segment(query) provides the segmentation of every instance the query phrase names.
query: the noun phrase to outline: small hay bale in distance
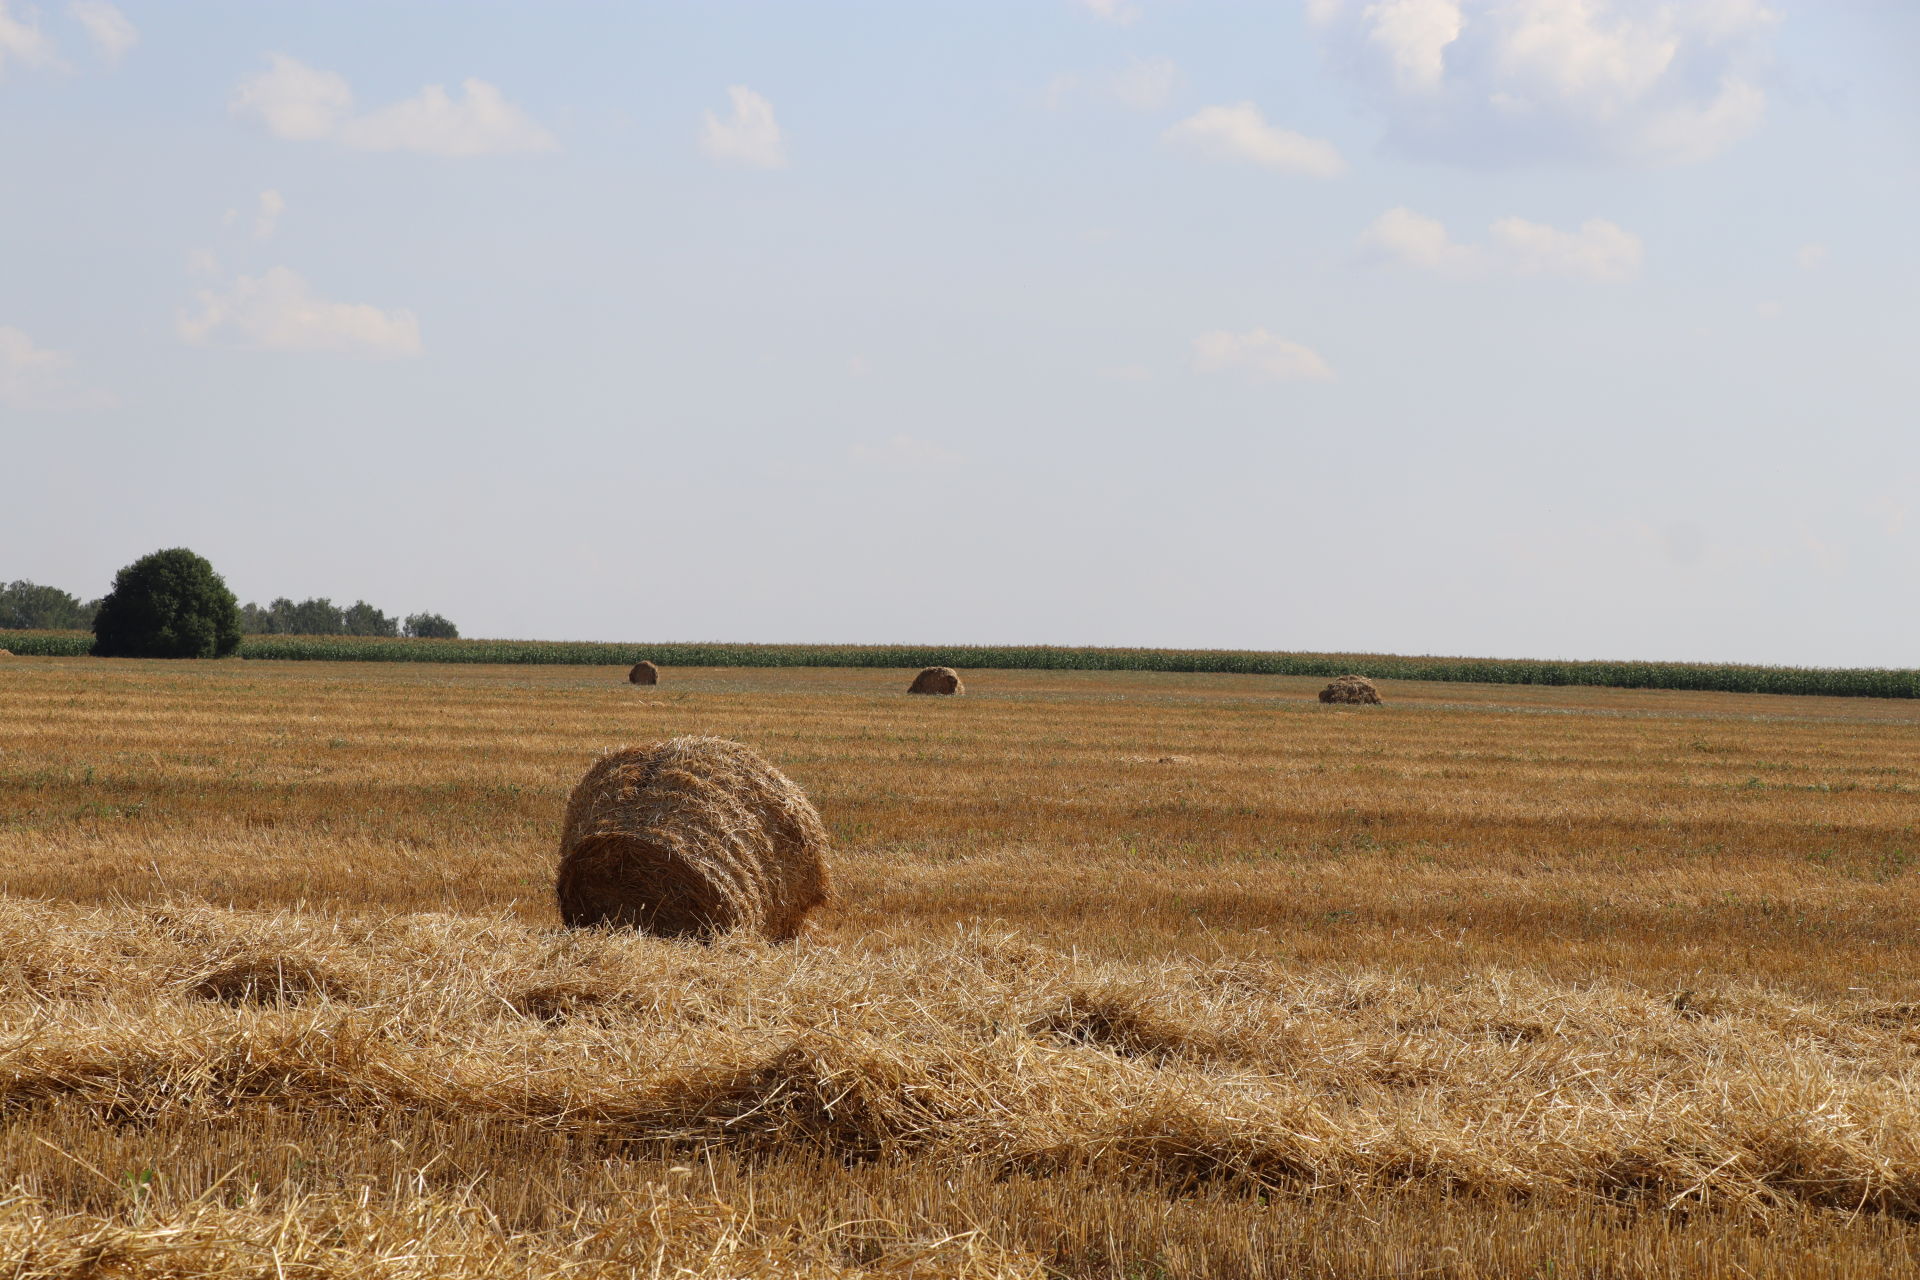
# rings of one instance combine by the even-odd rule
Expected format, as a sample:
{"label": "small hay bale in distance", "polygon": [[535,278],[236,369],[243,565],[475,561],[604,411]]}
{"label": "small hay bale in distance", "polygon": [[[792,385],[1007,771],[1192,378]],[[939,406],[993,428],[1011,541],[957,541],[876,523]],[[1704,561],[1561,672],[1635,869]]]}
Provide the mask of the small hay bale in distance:
{"label": "small hay bale in distance", "polygon": [[631,684],[652,686],[658,683],[658,668],[650,660],[642,660],[632,666],[628,674],[628,680]]}
{"label": "small hay bale in distance", "polygon": [[682,737],[605,754],[590,767],[568,799],[556,888],[562,922],[569,927],[627,927],[658,936],[706,939],[738,929],[783,942],[799,934],[808,913],[827,899],[829,884],[825,860],[829,839],[821,818],[802,790],[759,755],[739,743],[713,737]]}
{"label": "small hay bale in distance", "polygon": [[909,694],[944,695],[962,695],[965,691],[960,676],[954,669],[947,667],[930,667],[921,671],[913,680],[908,690]]}
{"label": "small hay bale in distance", "polygon": [[1351,674],[1338,677],[1319,693],[1319,701],[1326,704],[1381,705],[1381,700],[1373,683],[1365,677]]}

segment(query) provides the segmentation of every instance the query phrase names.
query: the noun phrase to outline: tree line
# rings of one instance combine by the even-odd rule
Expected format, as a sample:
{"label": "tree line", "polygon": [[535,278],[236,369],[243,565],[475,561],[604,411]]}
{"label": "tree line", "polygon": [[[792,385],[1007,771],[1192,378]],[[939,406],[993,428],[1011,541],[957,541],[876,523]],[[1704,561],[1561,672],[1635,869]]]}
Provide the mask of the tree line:
{"label": "tree line", "polygon": [[[343,608],[324,596],[298,602],[282,596],[263,606],[253,603],[237,606],[237,626],[239,634],[445,638],[459,638],[458,626],[444,616],[429,611],[402,616],[389,615],[361,599]],[[58,588],[21,579],[0,585],[0,630],[94,630],[105,597],[86,601]]]}

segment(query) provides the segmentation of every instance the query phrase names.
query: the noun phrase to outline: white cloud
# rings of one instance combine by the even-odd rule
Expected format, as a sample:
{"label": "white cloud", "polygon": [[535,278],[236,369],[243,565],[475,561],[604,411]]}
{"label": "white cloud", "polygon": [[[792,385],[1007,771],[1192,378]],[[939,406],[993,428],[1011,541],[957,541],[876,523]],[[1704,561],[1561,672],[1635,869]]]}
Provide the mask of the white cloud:
{"label": "white cloud", "polygon": [[69,14],[84,28],[102,59],[111,65],[118,63],[139,40],[139,33],[130,20],[114,5],[106,0],[71,0],[68,6]]}
{"label": "white cloud", "polygon": [[372,151],[408,151],[454,157],[545,151],[558,147],[554,137],[506,99],[496,86],[470,77],[462,82],[463,97],[455,99],[440,85],[428,85],[415,96],[342,123],[338,136],[345,145]]}
{"label": "white cloud", "polygon": [[1280,171],[1319,177],[1333,177],[1344,171],[1345,164],[1337,149],[1327,141],[1312,138],[1269,124],[1252,102],[1208,107],[1164,131],[1165,139],[1194,148],[1212,158],[1247,162]]}
{"label": "white cloud", "polygon": [[758,168],[780,168],[786,166],[783,137],[769,100],[745,86],[735,85],[727,89],[732,106],[732,117],[724,122],[711,111],[705,112],[700,145],[708,155],[718,160],[736,162]]}
{"label": "white cloud", "polygon": [[1516,274],[1557,276],[1602,282],[1621,281],[1638,274],[1643,261],[1643,246],[1638,237],[1605,219],[1589,219],[1575,231],[1565,231],[1516,217],[1500,219],[1491,226],[1494,259]]}
{"label": "white cloud", "polygon": [[888,471],[928,471],[946,469],[966,462],[964,456],[928,441],[904,434],[896,434],[885,441],[873,444],[856,444],[849,451],[848,457],[858,464]]}
{"label": "white cloud", "polygon": [[229,104],[232,114],[260,118],[274,135],[289,140],[333,140],[352,148],[375,151],[405,151],[456,157],[551,150],[557,141],[489,82],[471,78],[462,82],[460,98],[449,95],[442,85],[427,85],[415,96],[357,116],[353,114],[354,97],[349,83],[336,73],[315,69],[283,54],[269,54],[269,69],[240,81]]}
{"label": "white cloud", "polygon": [[74,376],[75,360],[71,355],[37,346],[26,332],[14,327],[0,326],[0,405],[19,411],[72,411],[110,408],[118,402],[109,392],[84,387]]}
{"label": "white cloud", "polygon": [[1330,380],[1334,373],[1322,356],[1307,346],[1273,335],[1262,327],[1239,333],[1219,330],[1202,333],[1192,343],[1192,366],[1197,373],[1219,373],[1239,369],[1260,381]]}
{"label": "white cloud", "polygon": [[261,192],[258,197],[258,207],[255,220],[254,237],[262,240],[270,238],[276,228],[278,220],[285,210],[285,200],[276,189],[269,189]]}
{"label": "white cloud", "polygon": [[1137,21],[1141,14],[1140,9],[1121,0],[1075,0],[1080,7],[1099,18],[1122,25],[1127,25]]}
{"label": "white cloud", "polygon": [[59,65],[53,41],[40,30],[36,15],[30,8],[21,19],[13,16],[7,0],[0,0],[0,74],[12,64],[28,67]]}
{"label": "white cloud", "polygon": [[276,136],[292,140],[315,140],[330,137],[352,109],[353,95],[347,80],[335,73],[315,69],[281,53],[269,54],[269,69],[240,81],[228,105],[234,115],[259,117]]}
{"label": "white cloud", "polygon": [[1754,128],[1764,112],[1766,96],[1756,82],[1766,60],[1765,41],[1779,17],[1757,0],[1378,0],[1368,3],[1310,0],[1309,11],[1335,61],[1354,74],[1386,116],[1393,142],[1416,154],[1480,164],[1569,159],[1669,163],[1697,160],[1718,152]]}
{"label": "white cloud", "polygon": [[1361,245],[1371,256],[1446,275],[1468,276],[1484,270],[1484,254],[1476,248],[1453,241],[1443,223],[1401,206],[1381,215],[1360,237]]}
{"label": "white cloud", "polygon": [[1395,83],[1404,91],[1423,92],[1439,86],[1444,74],[1444,50],[1459,37],[1463,23],[1460,5],[1453,0],[1383,0],[1367,7],[1366,14],[1371,24],[1366,39],[1384,54],[1391,66]]}
{"label": "white cloud", "polygon": [[200,345],[216,340],[235,347],[259,350],[344,353],[375,357],[408,357],[420,355],[422,347],[417,317],[409,310],[386,311],[372,305],[333,302],[314,297],[306,280],[286,267],[274,267],[260,277],[239,276],[224,291],[204,290],[197,293],[198,315],[181,314],[176,327],[183,340]]}
{"label": "white cloud", "polygon": [[1824,265],[1829,255],[1828,246],[1818,242],[1802,245],[1795,254],[1797,265],[1804,270],[1814,270]]}
{"label": "white cloud", "polygon": [[1617,282],[1639,274],[1645,251],[1638,237],[1606,219],[1590,219],[1571,232],[1516,217],[1501,218],[1491,226],[1487,244],[1478,246],[1456,242],[1440,221],[1401,206],[1382,215],[1359,237],[1364,256],[1455,278],[1469,278],[1493,274],[1557,277],[1598,282]]}

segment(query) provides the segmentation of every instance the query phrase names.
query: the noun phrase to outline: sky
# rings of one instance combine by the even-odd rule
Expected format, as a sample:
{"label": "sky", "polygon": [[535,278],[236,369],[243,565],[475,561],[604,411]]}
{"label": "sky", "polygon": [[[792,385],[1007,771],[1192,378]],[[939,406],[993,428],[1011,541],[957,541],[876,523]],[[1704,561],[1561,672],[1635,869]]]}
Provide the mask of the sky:
{"label": "sky", "polygon": [[561,639],[1086,644],[1920,666],[1920,7],[1901,0],[1079,0],[665,4],[0,0],[0,573],[96,597],[131,559],[178,544],[207,555],[242,600],[318,596],[451,616],[467,635]]}

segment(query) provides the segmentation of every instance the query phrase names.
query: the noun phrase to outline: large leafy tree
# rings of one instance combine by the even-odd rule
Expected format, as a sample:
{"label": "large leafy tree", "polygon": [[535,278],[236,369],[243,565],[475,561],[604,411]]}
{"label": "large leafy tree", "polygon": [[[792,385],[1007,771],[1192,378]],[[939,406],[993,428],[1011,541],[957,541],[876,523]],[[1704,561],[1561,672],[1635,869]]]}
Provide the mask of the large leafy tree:
{"label": "large leafy tree", "polygon": [[91,626],[93,611],[98,602],[88,605],[61,589],[22,580],[0,586],[0,630],[85,629]]}
{"label": "large leafy tree", "polygon": [[207,560],[183,547],[155,552],[122,569],[95,615],[93,653],[98,656],[185,658],[226,656],[236,651],[241,639],[240,617],[235,597]]}

